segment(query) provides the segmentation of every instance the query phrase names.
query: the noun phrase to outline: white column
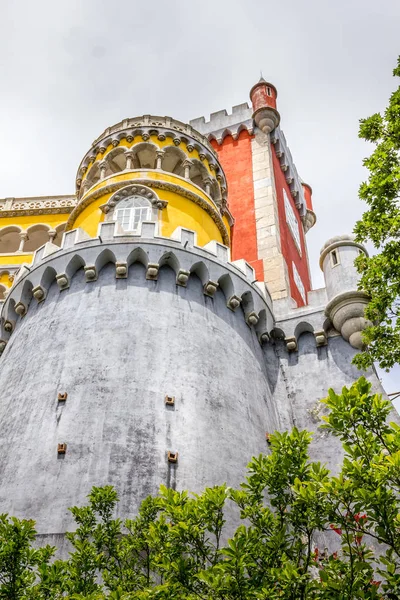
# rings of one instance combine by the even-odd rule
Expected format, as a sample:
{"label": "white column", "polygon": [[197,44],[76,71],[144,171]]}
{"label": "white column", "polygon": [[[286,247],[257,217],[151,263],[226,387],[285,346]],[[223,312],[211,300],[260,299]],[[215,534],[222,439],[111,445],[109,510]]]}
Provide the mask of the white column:
{"label": "white column", "polygon": [[185,179],[190,179],[190,168],[191,170],[192,162],[189,160],[185,160],[182,165],[184,168],[184,175]]}
{"label": "white column", "polygon": [[28,240],[28,236],[27,232],[22,232],[18,235],[20,235],[20,244],[18,250],[18,252],[24,252],[24,245],[26,240]]}
{"label": "white column", "polygon": [[133,152],[129,150],[125,152],[126,162],[126,170],[132,170],[133,166],[133,161],[134,157]]}
{"label": "white column", "polygon": [[164,154],[164,150],[160,150],[156,152],[156,169],[161,169],[162,167],[162,161]]}
{"label": "white column", "polygon": [[103,160],[99,163],[100,171],[100,178],[103,179],[105,178],[106,174],[107,162],[104,160]]}

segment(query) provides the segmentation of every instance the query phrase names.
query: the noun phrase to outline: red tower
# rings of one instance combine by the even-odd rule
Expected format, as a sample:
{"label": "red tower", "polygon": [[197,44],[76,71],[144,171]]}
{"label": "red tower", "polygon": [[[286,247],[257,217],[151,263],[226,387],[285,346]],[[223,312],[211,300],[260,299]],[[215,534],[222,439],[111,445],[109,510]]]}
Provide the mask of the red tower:
{"label": "red tower", "polygon": [[212,114],[208,123],[202,118],[191,121],[192,126],[208,136],[217,152],[227,178],[229,206],[235,220],[232,238],[232,260],[243,258],[253,266],[258,280],[265,281],[273,299],[291,296],[299,307],[307,304],[307,294],[311,288],[305,233],[315,224],[315,215],[312,209],[311,188],[300,180],[285,138],[279,125],[280,117],[277,107],[277,89],[262,78],[250,90],[251,108],[247,103],[233,107],[231,115],[223,110]]}

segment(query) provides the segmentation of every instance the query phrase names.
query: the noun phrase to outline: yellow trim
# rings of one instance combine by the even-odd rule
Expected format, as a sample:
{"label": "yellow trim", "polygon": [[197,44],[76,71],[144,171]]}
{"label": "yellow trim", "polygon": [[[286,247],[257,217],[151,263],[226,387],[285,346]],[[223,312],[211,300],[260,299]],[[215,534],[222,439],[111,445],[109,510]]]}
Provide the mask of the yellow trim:
{"label": "yellow trim", "polygon": [[30,264],[33,259],[33,253],[20,254],[16,253],[14,254],[10,253],[8,254],[0,254],[0,265],[20,265],[24,263]]}
{"label": "yellow trim", "polygon": [[67,222],[69,215],[68,213],[62,214],[51,214],[29,215],[24,215],[12,217],[2,217],[0,212],[0,228],[11,226],[19,226],[22,230],[26,230],[31,226],[37,224],[42,224],[47,225],[51,228],[56,228],[57,226]]}
{"label": "yellow trim", "polygon": [[[157,181],[162,181],[175,184],[191,192],[196,194],[206,201],[211,206],[216,209],[215,205],[204,191],[189,180],[180,177],[164,171],[152,170],[134,170],[132,171],[124,171],[106,178],[100,181],[90,188],[86,194],[81,197],[81,203],[88,196],[106,186],[121,181],[139,179],[151,179]],[[79,203],[77,207],[79,209]]]}

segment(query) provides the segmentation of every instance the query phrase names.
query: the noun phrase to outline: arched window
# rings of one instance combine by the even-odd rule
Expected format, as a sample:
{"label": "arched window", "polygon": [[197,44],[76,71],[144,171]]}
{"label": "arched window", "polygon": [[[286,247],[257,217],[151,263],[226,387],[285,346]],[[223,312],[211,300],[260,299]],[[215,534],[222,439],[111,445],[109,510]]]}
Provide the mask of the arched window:
{"label": "arched window", "polygon": [[152,216],[152,204],[144,198],[140,196],[132,196],[120,201],[114,210],[113,219],[119,223],[124,231],[134,232],[138,230],[140,224],[144,221],[151,220]]}

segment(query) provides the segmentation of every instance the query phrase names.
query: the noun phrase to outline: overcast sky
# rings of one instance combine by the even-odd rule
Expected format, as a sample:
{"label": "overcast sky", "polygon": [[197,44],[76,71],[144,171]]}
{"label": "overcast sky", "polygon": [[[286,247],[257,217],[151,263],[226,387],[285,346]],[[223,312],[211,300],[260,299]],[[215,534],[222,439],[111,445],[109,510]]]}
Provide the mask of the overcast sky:
{"label": "overcast sky", "polygon": [[[170,115],[184,121],[200,116],[247,101],[250,88],[258,80],[260,72],[277,87],[281,124],[301,177],[312,186],[317,225],[307,234],[314,287],[322,287],[323,279],[318,264],[319,249],[329,237],[350,231],[364,208],[357,196],[358,186],[366,175],[361,163],[371,149],[357,137],[358,120],[384,108],[396,84],[391,74],[400,50],[400,0],[286,0],[281,2],[269,0],[154,0],[149,2],[96,0],[0,0],[0,197],[11,197],[73,193],[77,167],[92,141],[108,126],[126,117],[144,114]],[[385,381],[389,391],[400,390],[400,370]]]}

